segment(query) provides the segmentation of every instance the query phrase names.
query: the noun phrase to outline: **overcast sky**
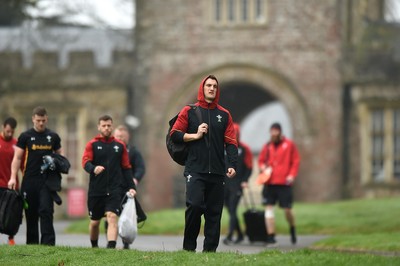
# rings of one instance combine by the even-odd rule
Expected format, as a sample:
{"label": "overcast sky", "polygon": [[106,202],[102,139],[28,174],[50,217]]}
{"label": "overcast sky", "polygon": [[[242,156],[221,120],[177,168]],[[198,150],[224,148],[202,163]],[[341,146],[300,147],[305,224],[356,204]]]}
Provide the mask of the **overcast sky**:
{"label": "overcast sky", "polygon": [[134,7],[133,0],[40,0],[38,9],[31,9],[30,13],[34,15],[40,14],[45,16],[64,15],[70,13],[70,15],[65,16],[64,22],[72,22],[70,23],[78,22],[85,25],[96,27],[103,27],[106,25],[109,27],[119,29],[132,29],[134,25]]}
{"label": "overcast sky", "polygon": [[[134,26],[134,0],[42,0],[38,2],[40,3],[39,10],[30,10],[33,15],[40,13],[48,16],[64,14],[69,10],[75,15],[66,15],[64,22],[78,22],[82,24],[94,27],[105,27],[105,26],[117,29],[132,29]],[[400,0],[386,0],[387,6],[385,17],[386,20],[400,22]]]}

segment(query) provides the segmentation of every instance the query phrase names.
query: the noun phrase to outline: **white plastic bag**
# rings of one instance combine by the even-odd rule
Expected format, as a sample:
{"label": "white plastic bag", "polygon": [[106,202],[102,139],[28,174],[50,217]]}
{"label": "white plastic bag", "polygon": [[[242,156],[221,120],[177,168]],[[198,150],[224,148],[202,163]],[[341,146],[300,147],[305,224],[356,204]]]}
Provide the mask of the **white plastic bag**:
{"label": "white plastic bag", "polygon": [[136,212],[135,199],[132,197],[128,197],[127,201],[124,207],[118,222],[118,232],[124,243],[131,244],[132,244],[135,239],[137,236],[137,216]]}

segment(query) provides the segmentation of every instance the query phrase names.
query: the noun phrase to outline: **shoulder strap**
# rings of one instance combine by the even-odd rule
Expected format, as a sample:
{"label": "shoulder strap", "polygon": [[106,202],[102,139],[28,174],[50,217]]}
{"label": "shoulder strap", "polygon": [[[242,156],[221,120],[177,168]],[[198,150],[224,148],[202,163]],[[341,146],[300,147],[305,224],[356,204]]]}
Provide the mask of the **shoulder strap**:
{"label": "shoulder strap", "polygon": [[[198,106],[194,104],[188,104],[188,106],[190,106],[194,111],[195,109],[195,112],[199,122],[202,123],[202,116],[200,108],[198,108]],[[204,137],[207,147],[209,146],[208,139],[209,138]]]}

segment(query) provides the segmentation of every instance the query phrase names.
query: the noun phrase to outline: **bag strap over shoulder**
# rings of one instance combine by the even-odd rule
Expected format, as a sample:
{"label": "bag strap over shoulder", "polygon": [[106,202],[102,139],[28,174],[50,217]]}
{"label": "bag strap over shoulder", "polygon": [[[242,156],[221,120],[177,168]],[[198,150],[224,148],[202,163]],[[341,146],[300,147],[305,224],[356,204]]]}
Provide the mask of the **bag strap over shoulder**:
{"label": "bag strap over shoulder", "polygon": [[[202,123],[202,116],[200,108],[197,105],[193,104],[188,104],[188,106],[189,106],[195,111],[196,117],[197,117],[199,122]],[[204,137],[207,147],[209,147],[208,139],[205,137]]]}

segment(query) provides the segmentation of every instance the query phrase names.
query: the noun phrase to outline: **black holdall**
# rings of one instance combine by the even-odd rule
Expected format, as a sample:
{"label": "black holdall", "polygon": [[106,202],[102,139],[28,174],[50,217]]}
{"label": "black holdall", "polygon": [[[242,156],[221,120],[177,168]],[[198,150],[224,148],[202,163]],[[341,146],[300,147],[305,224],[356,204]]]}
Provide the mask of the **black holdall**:
{"label": "black holdall", "polygon": [[22,197],[18,191],[9,189],[5,189],[2,193],[0,199],[0,233],[1,233],[13,236],[17,233],[22,222],[24,201]]}
{"label": "black holdall", "polygon": [[[187,143],[184,142],[180,143],[176,143],[172,141],[170,136],[170,132],[177,119],[179,114],[176,114],[169,122],[169,128],[166,137],[166,143],[167,149],[172,159],[177,163],[184,166],[189,152],[189,148]],[[187,105],[191,107],[191,109],[195,110],[196,115],[200,124],[202,121],[202,117],[200,108],[194,104],[189,104]]]}

